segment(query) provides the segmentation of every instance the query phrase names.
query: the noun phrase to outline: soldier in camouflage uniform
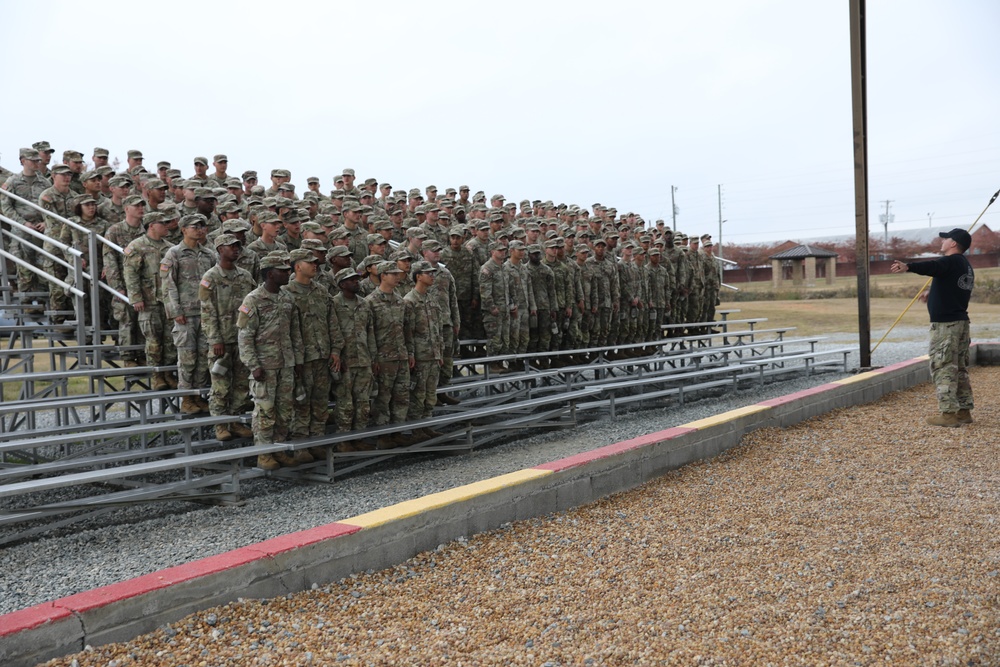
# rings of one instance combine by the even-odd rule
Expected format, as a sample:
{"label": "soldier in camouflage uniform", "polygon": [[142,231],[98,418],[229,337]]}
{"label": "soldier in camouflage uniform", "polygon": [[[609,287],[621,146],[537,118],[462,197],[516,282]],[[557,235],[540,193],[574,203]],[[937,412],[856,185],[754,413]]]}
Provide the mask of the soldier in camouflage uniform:
{"label": "soldier in camouflage uniform", "polygon": [[[201,303],[201,325],[208,347],[208,364],[210,371],[211,389],[208,402],[211,416],[236,415],[243,413],[249,387],[249,371],[240,358],[236,322],[243,299],[256,287],[253,275],[235,264],[240,252],[240,243],[235,236],[224,233],[216,237],[214,245],[218,253],[218,263],[204,274],[200,283],[199,296]],[[228,425],[220,424],[215,427],[216,439],[226,441],[234,437],[252,437],[252,432],[238,420]]]}
{"label": "soldier in camouflage uniform", "polygon": [[591,346],[602,347],[609,345],[610,339],[612,318],[617,317],[620,309],[620,288],[614,256],[607,252],[607,241],[600,236],[593,241],[594,257],[587,263],[593,267],[595,294],[595,304],[597,308],[591,342]]}
{"label": "soldier in camouflage uniform", "polygon": [[559,257],[560,250],[566,243],[558,237],[548,240],[545,244],[545,265],[553,272],[553,300],[552,305],[553,315],[559,331],[551,336],[549,350],[563,349],[564,339],[568,341],[570,324],[576,309],[576,288],[579,284],[569,261]]}
{"label": "soldier in camouflage uniform", "polygon": [[472,319],[474,311],[479,307],[479,271],[482,265],[476,263],[476,258],[470,250],[463,245],[464,239],[464,232],[461,227],[453,226],[449,231],[449,247],[444,249],[441,254],[441,262],[445,264],[454,278],[460,321],[459,337],[466,339],[472,337],[473,325]]}
{"label": "soldier in camouflage uniform", "polygon": [[[174,343],[178,353],[178,385],[180,389],[205,388],[210,386],[208,370],[208,343],[201,326],[200,278],[217,262],[215,252],[204,245],[207,223],[203,215],[197,214],[182,217],[181,224],[183,240],[165,253],[161,261],[160,270],[166,314],[173,320],[172,332]],[[187,396],[182,400],[181,411],[187,414],[210,411],[209,404],[199,396]]]}
{"label": "soldier in camouflage uniform", "polygon": [[[38,202],[40,195],[52,186],[51,182],[40,173],[41,157],[36,149],[21,148],[20,159],[23,168],[21,173],[11,175],[1,187],[5,190],[32,203]],[[45,222],[42,214],[34,208],[12,198],[4,196],[0,198],[0,210],[5,216],[38,232],[45,232]],[[33,266],[37,266],[36,248],[43,244],[40,240],[21,230],[14,230],[14,235],[21,241],[10,244],[9,250],[12,254]],[[45,289],[39,277],[27,268],[18,265],[17,270],[18,291],[23,292],[41,292]]]}
{"label": "soldier in camouflage uniform", "polygon": [[509,258],[503,266],[507,274],[510,303],[509,349],[510,353],[522,354],[526,353],[529,341],[531,316],[537,316],[537,311],[529,273],[523,260],[526,252],[526,245],[521,241],[512,241],[508,247]]}
{"label": "soldier in camouflage uniform", "polygon": [[[440,325],[442,342],[440,371],[439,375],[438,386],[446,386],[451,380],[454,366],[453,361],[457,338],[460,330],[461,320],[456,280],[450,270],[439,263],[442,251],[442,245],[432,238],[422,244],[421,251],[424,260],[434,269],[434,280],[430,295],[440,312]],[[458,400],[442,393],[441,402],[450,405],[457,405]]]}
{"label": "soldier in camouflage uniform", "polygon": [[[108,223],[97,215],[97,201],[93,196],[86,194],[77,197],[74,201],[74,215],[68,219],[76,226],[68,224],[62,226],[60,242],[79,251],[81,255],[83,270],[91,276],[91,280],[100,278],[103,273],[103,252],[94,257],[90,253],[90,238],[92,234],[104,235],[107,229]],[[66,277],[68,283],[85,290],[89,296],[83,300],[83,312],[77,312],[77,319],[83,319],[88,325],[94,324],[101,329],[106,329],[110,325],[104,321],[110,314],[111,309],[110,294],[104,290],[99,291],[99,313],[92,313],[90,294],[92,284],[85,284],[83,277],[70,274]]]}
{"label": "soldier in camouflage uniform", "polygon": [[966,230],[958,228],[938,234],[942,238],[940,251],[943,256],[932,260],[906,263],[896,260],[889,269],[894,273],[908,272],[932,277],[930,291],[924,295],[931,323],[930,360],[931,375],[936,391],[939,413],[926,418],[926,424],[944,427],[959,427],[973,422],[971,411],[974,407],[973,394],[968,372],[970,345],[970,325],[968,307],[975,281],[974,271],[965,254],[971,245],[972,237]]}
{"label": "soldier in camouflage uniform", "polygon": [[[67,165],[57,165],[52,170],[53,186],[43,191],[39,197],[39,205],[45,210],[67,219],[73,216],[73,203],[77,194],[69,187],[73,173]],[[51,317],[51,323],[58,324],[65,321],[65,311],[70,310],[70,300],[63,286],[49,283],[49,309],[58,312]],[[59,258],[68,259],[49,241],[61,239],[63,222],[53,217],[45,216],[45,234],[50,240],[43,241],[43,249]],[[48,273],[61,280],[65,280],[69,271],[63,266],[45,257],[41,263]]]}
{"label": "soldier in camouflage uniform", "polygon": [[[687,254],[681,248],[686,245],[687,237],[681,232],[673,233],[672,244],[665,249],[670,266],[674,270],[673,279],[674,288],[671,299],[670,324],[683,324],[685,320],[690,279],[690,265]],[[683,334],[682,330],[678,328],[670,329],[670,336],[679,336]]]}
{"label": "soldier in camouflage uniform", "polygon": [[[432,417],[435,404],[440,368],[443,362],[441,350],[444,343],[441,330],[443,326],[448,326],[434,296],[429,292],[434,288],[436,270],[429,262],[421,261],[414,264],[412,271],[414,287],[404,298],[405,310],[405,329],[410,330],[408,352],[411,370],[410,377],[411,387],[407,417],[408,422]],[[429,428],[414,430],[414,439],[438,437],[441,433]]]}
{"label": "soldier in camouflage uniform", "polygon": [[[698,323],[704,309],[705,275],[705,268],[699,248],[699,238],[692,236],[689,240],[687,252],[691,270],[688,299],[688,308],[685,320],[688,323]],[[687,330],[689,334],[703,333],[703,327],[694,327]]]}
{"label": "soldier in camouflage uniform", "polygon": [[[555,320],[559,300],[556,295],[555,274],[547,264],[542,262],[542,247],[536,244],[528,247],[528,253],[529,261],[527,265],[537,312],[533,327],[529,321],[529,339],[527,351],[533,353],[548,352],[551,344],[552,330],[552,324]],[[546,367],[548,362],[547,356],[543,355],[538,362],[542,367]],[[556,254],[553,248],[552,255]]]}
{"label": "soldier in camouflage uniform", "polygon": [[[292,416],[295,356],[292,346],[290,326],[294,304],[291,295],[279,288],[288,283],[290,268],[288,253],[276,252],[267,255],[261,259],[262,284],[244,298],[237,320],[239,353],[244,365],[250,370],[252,379],[250,385],[255,404],[252,421],[255,445],[266,445],[287,440]],[[282,465],[293,466],[313,459],[308,453],[277,452],[273,455],[258,455],[257,466],[265,470],[275,470]]]}
{"label": "soldier in camouflage uniform", "polygon": [[[488,339],[486,350],[487,355],[494,356],[508,353],[510,344],[511,299],[508,274],[503,264],[507,251],[505,246],[494,242],[490,246],[491,259],[482,266],[479,277],[480,297],[485,333]],[[503,367],[494,363],[490,368],[495,372],[501,372]]]}
{"label": "soldier in camouflage uniform", "polygon": [[619,305],[619,311],[616,318],[618,323],[617,339],[609,342],[621,344],[628,344],[634,342],[640,314],[644,314],[645,309],[640,313],[641,296],[640,273],[633,260],[633,247],[629,241],[620,247],[620,258],[616,263],[616,267],[620,290]]}
{"label": "soldier in camouflage uniform", "polygon": [[701,321],[708,322],[714,322],[716,306],[718,305],[722,282],[722,264],[714,256],[714,243],[709,235],[703,235],[701,257],[704,266],[705,286],[703,311],[701,317]]}
{"label": "soldier in camouflage uniform", "polygon": [[[340,269],[333,278],[340,291],[332,300],[335,318],[344,339],[344,346],[342,351],[340,379],[334,383],[335,401],[334,416],[338,434],[367,428],[370,417],[371,405],[370,395],[374,379],[373,373],[374,355],[377,349],[371,307],[367,300],[360,298],[360,276],[352,267]],[[338,444],[338,451],[345,452],[366,450],[372,448],[359,440]]]}
{"label": "soldier in camouflage uniform", "polygon": [[103,199],[99,204],[99,215],[113,224],[120,222],[124,219],[125,215],[124,201],[129,195],[132,183],[131,179],[125,176],[113,176],[108,183],[111,195]]}
{"label": "soldier in camouflage uniform", "polygon": [[[335,317],[331,296],[327,287],[315,282],[314,278],[319,270],[319,260],[313,252],[307,249],[296,249],[289,254],[295,276],[282,289],[292,296],[294,306],[290,323],[292,344],[295,356],[295,381],[291,438],[301,438],[324,435],[329,413],[329,399],[331,387],[331,371],[340,372],[342,350],[344,346],[344,338]],[[308,452],[315,458],[325,457],[325,449],[316,447]]]}
{"label": "soldier in camouflage uniform", "polygon": [[[164,239],[167,231],[163,216],[159,211],[143,215],[143,224],[146,234],[134,240],[124,250],[124,280],[130,304],[138,316],[139,327],[145,340],[145,353],[147,365],[156,367],[176,364],[176,351],[169,330],[161,295],[160,265],[162,257],[171,245]],[[152,388],[158,391],[177,386],[172,377],[164,372],[155,372],[152,379]]]}
{"label": "soldier in camouflage uniform", "polygon": [[663,336],[661,325],[666,323],[669,310],[672,280],[672,272],[663,263],[661,250],[654,247],[649,250],[649,262],[645,268],[648,288],[650,315],[645,338],[650,341],[659,341]]}
{"label": "soldier in camouflage uniform", "polygon": [[[123,206],[124,215],[122,220],[111,225],[105,234],[106,239],[124,249],[133,241],[145,234],[142,219],[146,204],[139,198],[127,207]],[[111,304],[113,317],[118,324],[118,345],[123,347],[144,344],[138,321],[138,315],[129,303],[114,297]],[[124,277],[124,265],[125,255],[106,243],[103,247],[105,280],[110,287],[123,294],[128,294]],[[138,366],[144,355],[142,351],[126,350],[121,353],[121,358],[127,367]]]}
{"label": "soldier in camouflage uniform", "polygon": [[[405,422],[409,401],[410,364],[408,350],[412,349],[411,333],[405,325],[405,306],[402,298],[395,291],[402,272],[393,261],[379,262],[377,270],[380,278],[379,288],[365,299],[371,308],[376,348],[374,354],[376,360],[374,369],[377,386],[377,394],[373,406],[374,425],[380,426]],[[377,445],[380,450],[408,443],[408,438],[380,436]]]}
{"label": "soldier in camouflage uniform", "polygon": [[577,281],[578,308],[570,325],[570,341],[565,349],[585,348],[590,347],[594,339],[595,320],[598,312],[597,301],[596,272],[592,260],[593,252],[586,244],[580,243],[574,247],[576,260],[572,265]]}

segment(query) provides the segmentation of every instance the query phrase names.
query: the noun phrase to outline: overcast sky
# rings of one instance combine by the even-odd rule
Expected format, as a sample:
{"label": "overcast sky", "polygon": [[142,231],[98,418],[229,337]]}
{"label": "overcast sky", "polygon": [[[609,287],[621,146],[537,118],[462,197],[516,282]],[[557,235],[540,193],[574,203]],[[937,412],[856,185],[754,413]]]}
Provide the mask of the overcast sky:
{"label": "overcast sky", "polygon": [[[545,199],[588,206],[596,202],[670,222],[671,185],[677,186],[678,228],[687,233],[719,233],[718,185],[722,186],[723,241],[751,242],[854,232],[849,0],[739,0],[644,2],[298,2],[2,2],[3,103],[0,107],[0,164],[17,171],[17,149],[44,138],[59,152],[72,147],[89,157],[97,145],[124,161],[127,149],[142,149],[148,167],[165,158],[189,175],[195,155],[229,154],[231,175],[256,168],[265,184],[271,168],[289,168],[300,193],[308,176],[320,176],[324,191],[345,166],[398,188],[467,185],[512,200]],[[994,0],[868,0],[870,198],[872,233],[881,235],[882,200],[892,200],[893,229],[938,225],[968,226],[1000,186],[1000,90],[995,77],[1000,58],[1000,4]],[[991,209],[983,221],[1000,230],[1000,211]]]}

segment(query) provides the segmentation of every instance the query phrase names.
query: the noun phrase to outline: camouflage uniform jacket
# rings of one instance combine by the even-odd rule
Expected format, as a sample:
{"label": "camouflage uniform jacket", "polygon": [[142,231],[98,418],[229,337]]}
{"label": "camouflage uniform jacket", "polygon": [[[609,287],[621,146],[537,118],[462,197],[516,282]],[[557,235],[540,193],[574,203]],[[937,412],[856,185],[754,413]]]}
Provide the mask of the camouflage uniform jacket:
{"label": "camouflage uniform jacket", "polygon": [[539,311],[547,311],[556,310],[559,306],[559,299],[556,294],[555,275],[552,269],[543,261],[536,265],[529,262],[527,266],[529,274],[536,306]]}
{"label": "camouflage uniform jacket", "polygon": [[130,304],[142,302],[148,305],[153,305],[162,301],[161,279],[159,270],[162,256],[172,246],[164,239],[155,240],[144,234],[131,242],[124,250],[124,280]]}
{"label": "camouflage uniform jacket", "polygon": [[208,270],[200,281],[199,296],[201,303],[201,326],[209,345],[235,343],[239,337],[236,323],[239,312],[239,308],[247,294],[255,289],[256,283],[251,275],[245,270],[238,267],[228,271],[217,264]]}
{"label": "camouflage uniform jacket", "polygon": [[403,300],[395,291],[387,293],[378,288],[365,299],[371,309],[375,340],[375,361],[406,361],[408,357],[408,350],[412,349],[411,335],[409,329],[404,326],[405,314],[405,306]]}
{"label": "camouflage uniform jacket", "polygon": [[364,367],[371,367],[376,347],[371,308],[370,304],[363,298],[359,296],[352,300],[345,298],[341,292],[332,298],[334,316],[344,339],[344,344],[341,355],[343,363],[349,368]]}
{"label": "camouflage uniform jacket", "polygon": [[304,285],[292,279],[282,289],[292,297],[294,305],[290,324],[292,344],[297,365],[322,359],[328,359],[333,353],[339,356],[344,346],[344,338],[336,320],[331,298],[328,288],[315,282]]}
{"label": "camouflage uniform jacket", "polygon": [[706,253],[699,251],[699,256],[703,264],[703,269],[705,288],[707,292],[717,292],[721,289],[722,277],[722,271],[721,264],[714,256],[710,256]]}
{"label": "camouflage uniform jacket", "polygon": [[[102,244],[103,248],[105,281],[109,286],[122,293],[126,293],[126,289],[124,277],[124,263],[125,255],[106,244]],[[133,227],[122,221],[110,226],[104,235],[107,240],[112,242],[124,249],[133,241],[145,235],[141,224]]]}
{"label": "camouflage uniform jacket", "polygon": [[111,198],[105,198],[98,204],[98,214],[113,224],[123,221],[125,216],[124,206],[120,204],[115,204]]}
{"label": "camouflage uniform jacket", "polygon": [[475,265],[480,268],[490,260],[490,254],[488,250],[488,244],[479,240],[478,238],[474,238],[467,242],[465,246],[472,254],[475,259]]}
{"label": "camouflage uniform jacket", "polygon": [[440,313],[439,321],[441,327],[456,326],[460,325],[460,313],[455,279],[448,269],[439,264],[434,283],[428,295],[436,304]]}
{"label": "camouflage uniform jacket", "polygon": [[463,245],[457,252],[449,247],[442,250],[441,261],[451,273],[455,282],[456,296],[460,304],[467,304],[474,298],[478,300],[479,296],[479,270],[482,264],[476,264],[476,257]]}
{"label": "camouflage uniform jacket", "polygon": [[[29,179],[22,172],[11,176],[1,188],[24,199],[34,203],[38,202],[41,194],[52,187],[52,183],[38,173]],[[43,217],[39,211],[23,203],[6,196],[0,198],[0,213],[20,223],[37,223],[42,221]]]}
{"label": "camouflage uniform jacket", "polygon": [[621,297],[620,290],[619,278],[616,266],[616,261],[610,254],[606,254],[603,260],[597,260],[596,256],[587,260],[587,264],[593,264],[593,269],[597,278],[594,283],[596,304],[598,308],[610,308],[615,303],[619,302]]}
{"label": "camouflage uniform jacket", "polygon": [[442,325],[440,311],[433,297],[430,293],[422,295],[415,288],[404,297],[405,311],[405,328],[409,330],[411,334],[407,352],[417,361],[442,360],[443,337],[441,329]]}
{"label": "camouflage uniform jacket", "polygon": [[480,268],[480,298],[482,310],[487,313],[495,307],[502,313],[509,309],[511,302],[511,298],[508,275],[503,266],[491,258]]}
{"label": "camouflage uniform jacket", "polygon": [[287,252],[289,249],[283,242],[280,237],[272,243],[268,243],[261,237],[248,244],[246,248],[261,257],[266,255],[271,252],[278,251]]}
{"label": "camouflage uniform jacket", "polygon": [[631,261],[626,262],[619,260],[616,265],[619,283],[620,295],[620,306],[622,309],[631,308],[633,299],[641,299],[642,291],[642,287],[640,283],[641,276],[637,266]]}
{"label": "camouflage uniform jacket", "polygon": [[589,311],[595,307],[601,307],[600,296],[600,286],[601,278],[598,274],[597,265],[593,257],[589,257],[582,265],[576,264],[579,270],[582,287],[584,306],[585,311]]}
{"label": "camouflage uniform jacket", "polygon": [[200,244],[191,249],[182,242],[168,249],[161,260],[160,267],[161,280],[163,287],[163,300],[168,318],[172,319],[182,316],[201,317],[201,301],[199,297],[199,282],[201,277],[217,263],[217,256],[214,251]]}
{"label": "camouflage uniform jacket", "polygon": [[236,265],[250,273],[256,283],[259,282],[260,260],[258,254],[249,248],[243,247],[236,261]]}
{"label": "camouflage uniform jacket", "polygon": [[263,284],[246,296],[238,310],[237,328],[240,358],[251,372],[257,369],[272,370],[291,367],[295,365],[295,355],[292,348],[290,325],[294,305],[292,298],[288,293],[280,290],[276,293],[269,292]]}
{"label": "camouflage uniform jacket", "polygon": [[575,274],[567,261],[558,259],[551,262],[545,259],[545,265],[549,267],[553,274],[553,288],[551,309],[560,310],[573,306],[577,302],[576,293],[577,280]]}
{"label": "camouflage uniform jacket", "polygon": [[504,269],[508,277],[511,311],[515,305],[520,313],[536,310],[536,303],[529,273],[524,262],[515,265],[508,259],[504,264]]}
{"label": "camouflage uniform jacket", "polygon": [[[89,238],[91,233],[103,236],[107,229],[109,223],[100,217],[95,217],[91,222],[85,222],[79,217],[73,216],[70,221],[89,230],[89,233],[81,231],[69,225],[63,225],[60,238],[61,242],[82,252],[85,270],[89,273],[93,266],[96,270],[96,274],[99,279],[103,266],[103,253],[99,254],[95,262],[91,262]],[[103,245],[98,241],[97,245],[99,252]]]}
{"label": "camouflage uniform jacket", "polygon": [[663,309],[667,308],[670,302],[670,273],[669,269],[662,262],[658,265],[648,264],[644,269],[646,276],[648,295],[647,301],[652,308]]}
{"label": "camouflage uniform jacket", "polygon": [[[39,205],[46,210],[67,219],[73,216],[73,201],[77,194],[71,190],[61,194],[55,187],[49,187],[39,197]],[[46,228],[45,235],[52,239],[60,239],[62,235],[63,223],[55,218],[45,217]],[[45,249],[52,251],[54,247],[49,244],[44,244]],[[61,256],[61,252],[56,254]]]}

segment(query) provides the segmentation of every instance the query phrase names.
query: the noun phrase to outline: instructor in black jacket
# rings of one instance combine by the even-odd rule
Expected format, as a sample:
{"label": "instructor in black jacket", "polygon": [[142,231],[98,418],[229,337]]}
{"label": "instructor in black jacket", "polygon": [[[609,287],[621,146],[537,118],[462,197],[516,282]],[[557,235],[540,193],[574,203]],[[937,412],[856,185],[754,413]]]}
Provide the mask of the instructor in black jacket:
{"label": "instructor in black jacket", "polygon": [[939,413],[927,418],[927,423],[934,426],[955,427],[972,422],[973,396],[968,373],[970,338],[970,325],[968,315],[968,305],[974,285],[974,272],[965,254],[971,245],[971,236],[967,231],[958,228],[940,233],[942,257],[934,260],[906,263],[895,260],[889,269],[894,273],[910,272],[933,277],[927,301],[931,324],[930,363],[938,401]]}

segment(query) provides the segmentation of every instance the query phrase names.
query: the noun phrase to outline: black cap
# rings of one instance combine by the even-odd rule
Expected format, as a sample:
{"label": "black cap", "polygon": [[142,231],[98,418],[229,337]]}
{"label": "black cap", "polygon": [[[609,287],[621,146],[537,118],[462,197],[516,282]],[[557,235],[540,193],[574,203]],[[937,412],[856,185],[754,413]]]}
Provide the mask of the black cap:
{"label": "black cap", "polygon": [[957,242],[963,249],[963,251],[968,250],[972,243],[971,235],[966,231],[958,227],[947,232],[938,233],[940,238],[949,238]]}

